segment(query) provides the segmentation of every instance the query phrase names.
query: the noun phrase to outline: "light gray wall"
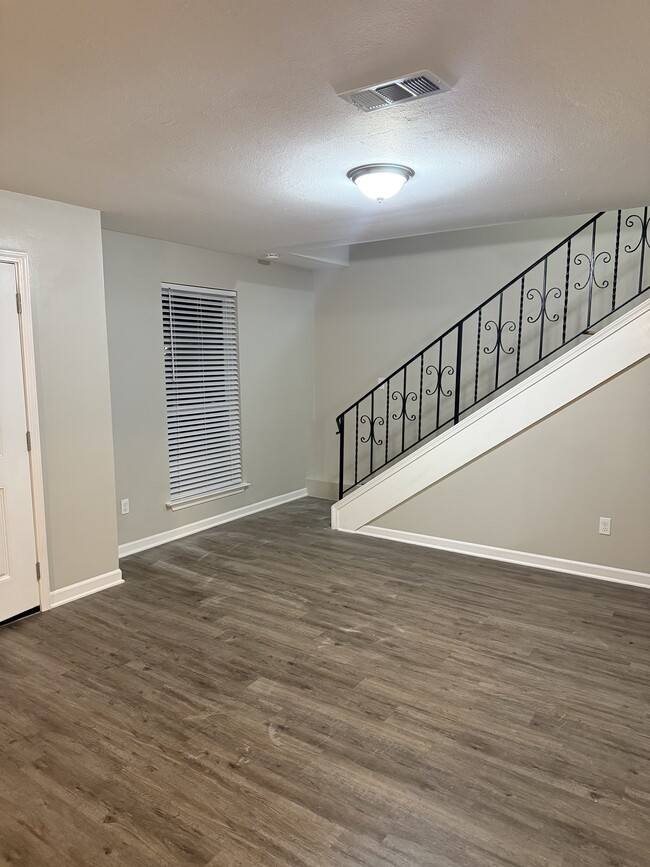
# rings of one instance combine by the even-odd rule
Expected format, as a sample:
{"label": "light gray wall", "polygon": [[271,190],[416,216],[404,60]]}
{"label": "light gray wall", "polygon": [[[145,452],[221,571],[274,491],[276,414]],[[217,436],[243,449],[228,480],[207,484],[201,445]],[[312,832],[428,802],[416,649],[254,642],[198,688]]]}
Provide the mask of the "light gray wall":
{"label": "light gray wall", "polygon": [[[315,433],[309,487],[313,494],[334,498],[338,467],[335,421],[337,414],[458,320],[587,220],[588,216],[541,220],[366,244],[351,249],[350,267],[315,273],[316,308],[315,343]],[[603,230],[613,251],[612,225]]]}
{"label": "light gray wall", "polygon": [[51,585],[53,590],[117,569],[117,537],[114,510],[115,493],[100,220],[100,212],[36,198],[0,191],[0,248],[28,253],[33,315]]}
{"label": "light gray wall", "polygon": [[[650,441],[650,358],[623,373],[558,412],[406,502],[374,522],[378,526],[480,544],[644,572],[650,572],[650,453],[645,445]],[[608,537],[597,534],[600,516],[612,517],[612,534]]]}
{"label": "light gray wall", "polygon": [[[304,487],[311,446],[313,419],[313,296],[311,272],[281,265],[263,266],[248,258],[107,231],[103,235],[117,491],[117,499],[129,498],[131,514],[118,517],[119,543],[138,540]],[[164,281],[234,290],[238,292],[242,409],[242,434],[244,477],[251,485],[245,492],[178,511],[169,511],[165,505],[169,498],[160,287]]]}

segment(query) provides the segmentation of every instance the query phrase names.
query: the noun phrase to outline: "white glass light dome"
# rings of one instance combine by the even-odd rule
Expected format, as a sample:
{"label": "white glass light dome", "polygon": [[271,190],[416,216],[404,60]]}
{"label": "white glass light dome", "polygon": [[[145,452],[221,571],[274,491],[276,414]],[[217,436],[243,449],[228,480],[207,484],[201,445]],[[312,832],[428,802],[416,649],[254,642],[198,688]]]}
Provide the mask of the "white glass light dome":
{"label": "white glass light dome", "polygon": [[350,169],[347,175],[367,198],[380,202],[395,196],[409,179],[413,177],[415,173],[411,168],[396,164],[368,164]]}

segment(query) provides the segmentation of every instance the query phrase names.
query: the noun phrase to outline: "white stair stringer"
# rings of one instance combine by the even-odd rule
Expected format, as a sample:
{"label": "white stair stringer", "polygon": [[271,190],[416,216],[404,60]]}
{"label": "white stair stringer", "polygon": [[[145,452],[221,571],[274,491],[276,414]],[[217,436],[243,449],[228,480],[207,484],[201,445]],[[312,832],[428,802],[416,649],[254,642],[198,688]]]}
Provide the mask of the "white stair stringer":
{"label": "white stair stringer", "polygon": [[[584,341],[470,414],[456,425],[408,453],[401,459],[347,494],[331,507],[332,529],[354,532],[369,524],[383,514],[548,416],[650,355],[650,298],[621,316]],[[639,395],[639,400],[648,399],[648,395]]]}

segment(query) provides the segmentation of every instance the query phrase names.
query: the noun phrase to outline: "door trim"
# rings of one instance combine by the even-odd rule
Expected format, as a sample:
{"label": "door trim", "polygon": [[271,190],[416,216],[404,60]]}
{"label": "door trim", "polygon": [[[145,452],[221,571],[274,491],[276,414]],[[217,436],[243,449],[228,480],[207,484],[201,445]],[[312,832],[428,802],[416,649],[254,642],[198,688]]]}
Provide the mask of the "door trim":
{"label": "door trim", "polygon": [[18,318],[19,322],[27,422],[31,437],[31,449],[29,457],[36,553],[40,568],[39,595],[41,611],[45,611],[51,608],[50,589],[49,562],[48,558],[41,442],[38,410],[35,359],[28,259],[28,253],[0,250],[0,263],[14,265],[17,292],[21,295],[21,313]]}

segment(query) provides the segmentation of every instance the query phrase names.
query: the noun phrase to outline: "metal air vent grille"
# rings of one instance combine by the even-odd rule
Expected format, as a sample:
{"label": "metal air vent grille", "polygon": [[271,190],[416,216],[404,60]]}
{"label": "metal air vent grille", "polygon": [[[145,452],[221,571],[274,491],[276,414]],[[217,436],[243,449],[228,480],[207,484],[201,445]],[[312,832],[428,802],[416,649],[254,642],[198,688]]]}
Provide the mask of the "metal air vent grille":
{"label": "metal air vent grille", "polygon": [[441,91],[439,85],[426,76],[420,76],[416,78],[411,78],[404,81],[405,86],[413,92],[423,96]]}
{"label": "metal air vent grille", "polygon": [[450,86],[432,73],[425,70],[401,78],[383,82],[367,87],[337,94],[343,99],[365,112],[370,112],[391,107],[405,102],[409,102],[445,92],[451,90]]}

